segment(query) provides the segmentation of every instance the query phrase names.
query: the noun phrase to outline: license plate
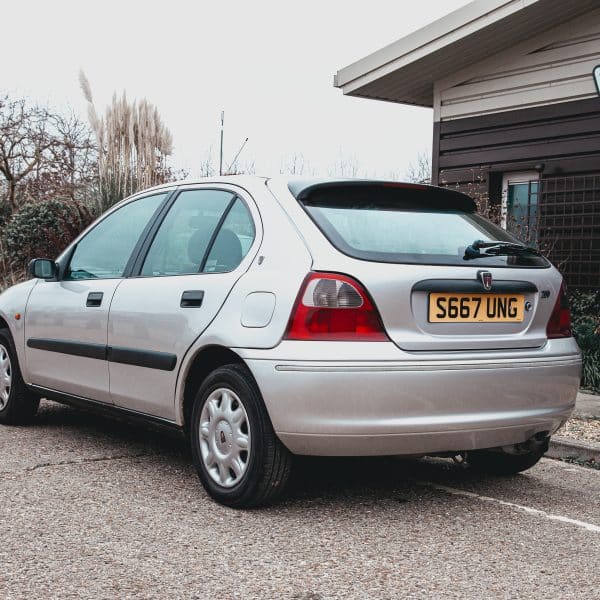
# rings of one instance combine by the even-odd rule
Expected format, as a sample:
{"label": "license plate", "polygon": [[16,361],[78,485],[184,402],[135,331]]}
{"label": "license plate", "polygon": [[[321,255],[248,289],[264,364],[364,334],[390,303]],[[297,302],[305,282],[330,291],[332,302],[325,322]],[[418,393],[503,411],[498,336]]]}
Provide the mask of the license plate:
{"label": "license plate", "polygon": [[522,322],[524,318],[524,309],[525,299],[523,295],[489,294],[462,294],[430,293],[429,298],[429,322],[454,322],[458,323],[473,322]]}

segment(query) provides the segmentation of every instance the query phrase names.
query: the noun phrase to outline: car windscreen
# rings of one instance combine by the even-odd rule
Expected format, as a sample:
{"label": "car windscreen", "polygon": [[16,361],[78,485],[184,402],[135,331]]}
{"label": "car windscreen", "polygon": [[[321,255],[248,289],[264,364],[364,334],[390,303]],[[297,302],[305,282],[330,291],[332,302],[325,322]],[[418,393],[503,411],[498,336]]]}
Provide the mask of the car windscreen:
{"label": "car windscreen", "polygon": [[337,189],[330,187],[299,198],[306,211],[332,244],[343,253],[359,259],[379,262],[465,266],[525,267],[532,268],[548,267],[549,263],[543,257],[528,252],[507,256],[481,256],[474,260],[465,259],[465,249],[477,240],[506,242],[518,244],[518,240],[499,227],[474,212],[455,207],[460,204],[450,193],[445,201],[445,191],[432,188],[424,190],[409,188],[388,189],[365,186],[347,187]]}

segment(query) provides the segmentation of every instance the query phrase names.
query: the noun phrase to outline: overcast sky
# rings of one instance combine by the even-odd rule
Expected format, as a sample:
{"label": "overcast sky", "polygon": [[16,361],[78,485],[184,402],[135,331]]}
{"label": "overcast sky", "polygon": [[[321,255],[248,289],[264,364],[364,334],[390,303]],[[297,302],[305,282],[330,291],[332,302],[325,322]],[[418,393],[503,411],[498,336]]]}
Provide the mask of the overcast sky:
{"label": "overcast sky", "polygon": [[249,140],[241,156],[241,163],[254,160],[258,174],[277,173],[288,157],[300,153],[316,174],[326,175],[339,158],[359,165],[361,175],[401,175],[420,152],[430,152],[432,110],[343,96],[333,85],[333,74],[342,67],[465,4],[467,0],[369,1],[309,0],[196,1],[67,0],[1,0],[3,61],[0,73],[0,91],[24,95],[61,107],[68,105],[85,118],[85,104],[77,82],[78,69],[83,68],[91,84],[98,109],[107,105],[113,92],[125,90],[130,98],[145,96],[158,107],[174,137],[175,151],[170,164],[188,169],[193,176],[211,149],[215,162],[218,157],[220,111],[225,110],[225,159],[229,162],[246,136]]}

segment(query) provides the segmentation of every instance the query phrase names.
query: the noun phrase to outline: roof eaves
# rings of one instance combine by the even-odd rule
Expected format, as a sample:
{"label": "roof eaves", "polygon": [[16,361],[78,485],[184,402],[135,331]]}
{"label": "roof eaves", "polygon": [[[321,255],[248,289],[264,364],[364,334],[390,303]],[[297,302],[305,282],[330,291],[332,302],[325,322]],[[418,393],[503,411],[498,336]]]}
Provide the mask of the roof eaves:
{"label": "roof eaves", "polygon": [[510,15],[540,0],[476,0],[468,4],[383,48],[339,70],[334,77],[334,86],[342,89],[344,94],[350,94],[376,79],[405,66],[427,57],[428,55]]}

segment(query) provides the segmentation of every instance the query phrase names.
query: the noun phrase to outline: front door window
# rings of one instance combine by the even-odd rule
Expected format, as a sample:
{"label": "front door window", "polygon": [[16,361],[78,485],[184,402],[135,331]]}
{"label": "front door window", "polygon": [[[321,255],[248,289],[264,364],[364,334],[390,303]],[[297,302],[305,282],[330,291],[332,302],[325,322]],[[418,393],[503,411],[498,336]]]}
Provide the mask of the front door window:
{"label": "front door window", "polygon": [[108,215],[95,225],[78,243],[72,256],[65,280],[96,279],[106,279],[121,278],[135,246],[148,223],[168,194],[165,192],[141,198],[130,202]]}

